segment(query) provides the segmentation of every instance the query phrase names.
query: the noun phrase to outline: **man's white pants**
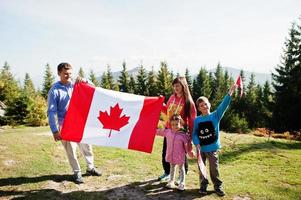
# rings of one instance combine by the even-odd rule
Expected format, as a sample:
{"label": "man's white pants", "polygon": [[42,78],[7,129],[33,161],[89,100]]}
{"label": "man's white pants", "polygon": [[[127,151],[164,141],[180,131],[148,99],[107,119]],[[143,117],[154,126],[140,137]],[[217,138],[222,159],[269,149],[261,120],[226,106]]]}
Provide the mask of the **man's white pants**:
{"label": "man's white pants", "polygon": [[90,170],[94,168],[94,161],[92,149],[92,146],[87,144],[78,143],[66,141],[63,140],[61,141],[65,149],[68,159],[69,162],[73,171],[73,173],[77,173],[81,171],[80,165],[77,158],[76,149],[77,145],[79,148],[81,153],[84,157],[87,165],[87,169]]}

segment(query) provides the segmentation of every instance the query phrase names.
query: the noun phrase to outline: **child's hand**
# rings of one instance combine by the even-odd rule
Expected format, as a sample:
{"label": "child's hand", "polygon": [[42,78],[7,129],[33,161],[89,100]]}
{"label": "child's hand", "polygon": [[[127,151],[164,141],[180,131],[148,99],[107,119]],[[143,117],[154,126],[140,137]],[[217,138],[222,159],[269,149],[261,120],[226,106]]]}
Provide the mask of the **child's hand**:
{"label": "child's hand", "polygon": [[229,95],[232,96],[233,92],[236,90],[237,86],[237,85],[235,82],[231,87],[229,91]]}
{"label": "child's hand", "polygon": [[196,153],[192,150],[193,151],[188,152],[188,156],[191,158],[195,158],[196,157]]}
{"label": "child's hand", "polygon": [[196,145],[197,150],[199,153],[201,149],[199,143],[198,145]]}

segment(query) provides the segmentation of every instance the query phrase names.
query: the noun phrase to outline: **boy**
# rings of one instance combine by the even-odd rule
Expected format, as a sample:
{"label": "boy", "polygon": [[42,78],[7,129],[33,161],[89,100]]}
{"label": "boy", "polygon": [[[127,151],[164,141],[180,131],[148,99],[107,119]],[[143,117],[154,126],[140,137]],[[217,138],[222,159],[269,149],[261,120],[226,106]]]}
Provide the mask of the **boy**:
{"label": "boy", "polygon": [[[210,103],[206,97],[199,97],[196,102],[196,107],[202,114],[196,118],[194,122],[194,128],[192,136],[194,145],[196,145],[198,152],[200,150],[204,165],[207,157],[208,158],[210,167],[210,176],[212,181],[214,185],[215,192],[220,196],[226,195],[222,189],[222,182],[219,178],[218,163],[218,151],[221,147],[220,143],[219,126],[220,121],[229,105],[231,100],[232,95],[237,86],[234,84],[230,89],[228,94],[224,98],[216,110],[211,113],[210,110]],[[200,172],[200,189],[199,193],[203,195],[207,194],[208,179],[206,178]]]}

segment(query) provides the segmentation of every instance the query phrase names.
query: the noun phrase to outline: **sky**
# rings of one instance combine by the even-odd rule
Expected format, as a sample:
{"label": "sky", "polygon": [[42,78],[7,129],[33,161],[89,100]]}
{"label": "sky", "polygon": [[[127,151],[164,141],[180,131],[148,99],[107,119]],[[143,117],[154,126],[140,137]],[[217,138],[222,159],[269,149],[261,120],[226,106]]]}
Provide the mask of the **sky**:
{"label": "sky", "polygon": [[219,63],[223,66],[236,68],[259,73],[271,73],[280,61],[285,39],[288,35],[288,31],[294,21],[299,24],[301,15],[301,0],[276,1],[272,0],[241,0],[213,1],[193,0],[186,1],[180,0],[109,0],[105,1],[101,0],[48,0],[0,0],[0,65],[3,66],[6,60],[9,64],[14,75],[22,81],[27,71],[36,84],[41,82],[45,71],[45,65],[49,63],[55,75],[57,65],[61,62],[69,62],[73,67],[76,74],[81,66],[86,73],[92,70],[100,76],[109,64],[113,72],[122,70],[122,61],[126,62],[128,70],[142,65],[149,71],[153,65],[155,71],[159,69],[160,61],[166,61],[173,72],[183,74],[187,67],[192,75],[197,73],[202,66],[212,70]]}

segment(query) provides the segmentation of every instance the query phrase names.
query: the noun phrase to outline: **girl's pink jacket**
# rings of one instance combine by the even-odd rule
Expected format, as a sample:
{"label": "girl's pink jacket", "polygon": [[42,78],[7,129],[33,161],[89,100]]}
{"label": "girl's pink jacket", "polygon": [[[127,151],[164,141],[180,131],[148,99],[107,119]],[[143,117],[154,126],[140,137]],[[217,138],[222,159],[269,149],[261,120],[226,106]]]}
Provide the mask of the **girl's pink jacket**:
{"label": "girl's pink jacket", "polygon": [[189,144],[191,140],[188,135],[183,132],[174,132],[170,129],[157,129],[156,135],[160,135],[166,137],[167,143],[166,158],[165,156],[166,161],[170,163],[171,164],[176,164],[181,165],[179,164],[184,164],[185,158],[185,154],[192,151],[192,149],[191,145],[187,145]]}

